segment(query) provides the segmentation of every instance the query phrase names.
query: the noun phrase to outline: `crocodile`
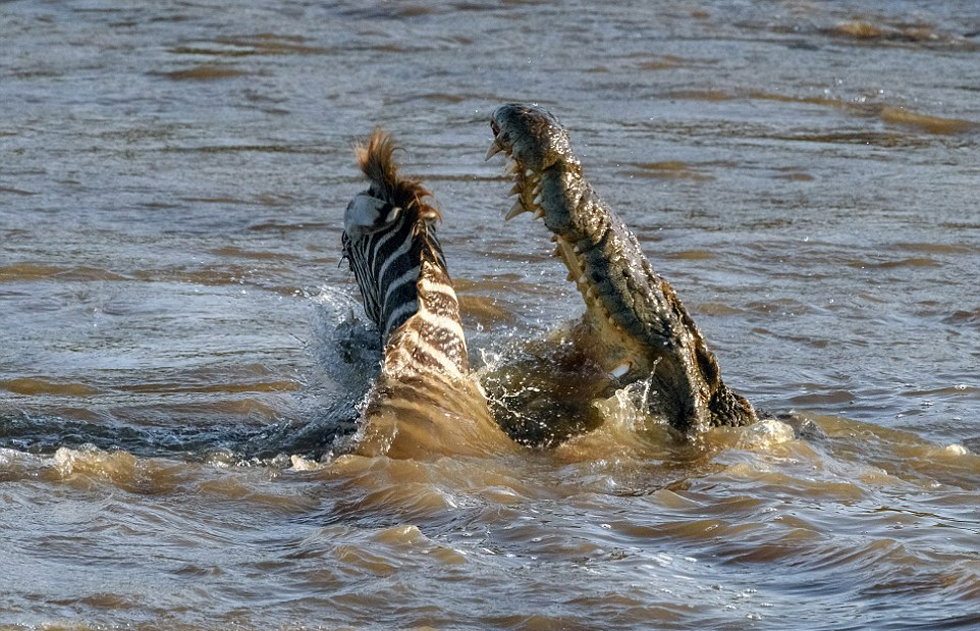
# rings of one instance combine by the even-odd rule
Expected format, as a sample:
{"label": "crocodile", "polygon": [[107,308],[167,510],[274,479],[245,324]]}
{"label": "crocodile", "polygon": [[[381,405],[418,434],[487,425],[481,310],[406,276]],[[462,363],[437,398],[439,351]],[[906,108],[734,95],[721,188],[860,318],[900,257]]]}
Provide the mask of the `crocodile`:
{"label": "crocodile", "polygon": [[436,232],[441,212],[429,202],[432,194],[415,180],[401,176],[393,159],[394,142],[388,133],[376,128],[366,146],[355,147],[360,168],[370,183],[368,189],[356,195],[346,207],[341,241],[343,257],[348,261],[361,294],[366,316],[377,326],[383,351],[381,371],[366,399],[354,443],[357,454],[407,458],[444,454],[479,455],[510,450],[515,446],[492,418],[484,392],[469,371],[467,348],[459,313],[459,305]]}
{"label": "crocodile", "polygon": [[505,217],[506,221],[526,212],[543,221],[556,247],[555,254],[563,261],[585,302],[586,312],[571,332],[576,347],[592,362],[614,377],[620,388],[645,379],[654,396],[647,398],[650,413],[665,417],[670,426],[689,437],[715,426],[743,426],[758,420],[752,404],[723,383],[718,361],[670,284],[655,272],[633,233],[597,194],[584,176],[582,165],[571,149],[568,133],[555,116],[539,106],[513,103],[501,106],[492,113],[490,125],[494,137],[485,159],[503,153],[506,157],[505,175],[515,182],[510,192],[518,198]]}

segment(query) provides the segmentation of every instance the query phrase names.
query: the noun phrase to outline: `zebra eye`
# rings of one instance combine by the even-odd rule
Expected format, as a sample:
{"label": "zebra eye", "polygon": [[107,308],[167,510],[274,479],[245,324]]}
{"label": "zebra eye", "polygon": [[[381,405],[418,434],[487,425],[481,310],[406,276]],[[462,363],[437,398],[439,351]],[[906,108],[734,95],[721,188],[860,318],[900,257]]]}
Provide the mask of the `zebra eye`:
{"label": "zebra eye", "polygon": [[401,213],[403,209],[400,207],[395,206],[388,214],[387,219],[386,217],[385,223],[391,223],[397,220]]}

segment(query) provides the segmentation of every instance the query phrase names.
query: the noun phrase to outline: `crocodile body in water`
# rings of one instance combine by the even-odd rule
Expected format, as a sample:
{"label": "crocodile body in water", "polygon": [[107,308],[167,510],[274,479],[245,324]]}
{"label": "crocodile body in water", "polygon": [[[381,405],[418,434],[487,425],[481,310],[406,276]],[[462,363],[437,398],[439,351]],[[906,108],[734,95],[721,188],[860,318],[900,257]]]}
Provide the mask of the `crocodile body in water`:
{"label": "crocodile body in water", "polygon": [[486,159],[502,151],[508,158],[506,171],[516,182],[510,192],[518,198],[506,219],[528,211],[543,221],[556,245],[556,251],[583,295],[587,311],[574,332],[575,344],[596,363],[617,377],[620,385],[648,379],[655,396],[649,399],[651,413],[664,415],[671,426],[689,436],[718,425],[738,426],[753,423],[757,415],[748,400],[729,389],[721,378],[718,362],[692,319],[669,284],[655,272],[639,247],[636,237],[599,197],[584,177],[581,163],[571,150],[568,133],[553,115],[536,105],[510,104],[498,108],[490,118],[494,138]]}
{"label": "crocodile body in water", "polygon": [[[672,427],[689,436],[715,425],[747,425],[756,419],[752,406],[722,383],[717,361],[669,284],[653,271],[630,230],[595,196],[569,146],[567,133],[552,115],[535,106],[505,105],[494,113],[491,124],[495,137],[487,158],[503,150],[511,160],[506,171],[514,176],[517,200],[507,219],[526,211],[535,213],[553,233],[559,255],[585,298],[586,312],[582,320],[559,336],[537,344],[549,350],[535,353],[518,368],[521,393],[536,392],[533,407],[526,398],[519,407],[547,410],[526,424],[527,415],[500,403],[506,390],[498,387],[507,368],[485,377],[492,400],[470,372],[457,299],[435,231],[440,212],[428,203],[429,192],[415,181],[400,176],[392,159],[393,143],[388,135],[376,129],[367,146],[357,150],[359,163],[371,186],[352,200],[345,211],[342,247],[359,287],[367,316],[377,325],[384,351],[381,373],[367,398],[356,443],[358,453],[411,457],[428,454],[501,452],[515,446],[507,437],[526,444],[550,444],[597,425],[587,419],[595,412],[594,401],[642,380],[650,395],[642,397],[651,414],[664,416]],[[529,389],[523,385],[534,372],[548,374]]]}

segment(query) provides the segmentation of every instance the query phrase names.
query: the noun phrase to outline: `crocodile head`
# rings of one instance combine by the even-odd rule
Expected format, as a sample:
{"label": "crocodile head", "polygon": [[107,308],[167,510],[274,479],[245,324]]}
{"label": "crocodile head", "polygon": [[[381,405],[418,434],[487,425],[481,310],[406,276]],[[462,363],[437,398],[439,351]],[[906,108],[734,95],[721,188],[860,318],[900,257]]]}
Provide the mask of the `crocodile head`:
{"label": "crocodile head", "polygon": [[632,232],[596,194],[583,175],[581,163],[572,151],[567,131],[551,113],[535,105],[509,104],[496,109],[490,120],[494,138],[486,159],[502,152],[508,157],[505,173],[515,181],[510,193],[517,197],[505,220],[527,212],[542,220],[556,245],[555,253],[564,263],[584,300],[587,313],[575,331],[577,342],[593,360],[623,385],[643,379],[649,380],[657,396],[652,401],[653,412],[666,416],[671,425],[689,435],[714,425],[743,425],[755,421],[753,406],[722,383],[717,361],[671,286],[653,270]]}

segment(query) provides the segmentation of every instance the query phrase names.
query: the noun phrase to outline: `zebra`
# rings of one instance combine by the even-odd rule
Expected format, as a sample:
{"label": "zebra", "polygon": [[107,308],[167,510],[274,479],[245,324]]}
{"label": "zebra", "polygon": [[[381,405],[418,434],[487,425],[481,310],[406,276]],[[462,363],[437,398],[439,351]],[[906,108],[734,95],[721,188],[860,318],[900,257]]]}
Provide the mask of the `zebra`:
{"label": "zebra", "polygon": [[355,442],[358,454],[416,457],[428,454],[480,454],[510,449],[513,444],[491,417],[482,388],[469,373],[467,347],[456,294],[435,229],[442,215],[430,202],[432,194],[416,180],[399,176],[393,157],[395,142],[383,129],[375,129],[365,146],[354,147],[359,167],[370,183],[368,189],[356,195],[346,207],[341,243],[343,258],[347,260],[361,294],[365,314],[376,325],[384,352],[381,373],[366,401]]}

